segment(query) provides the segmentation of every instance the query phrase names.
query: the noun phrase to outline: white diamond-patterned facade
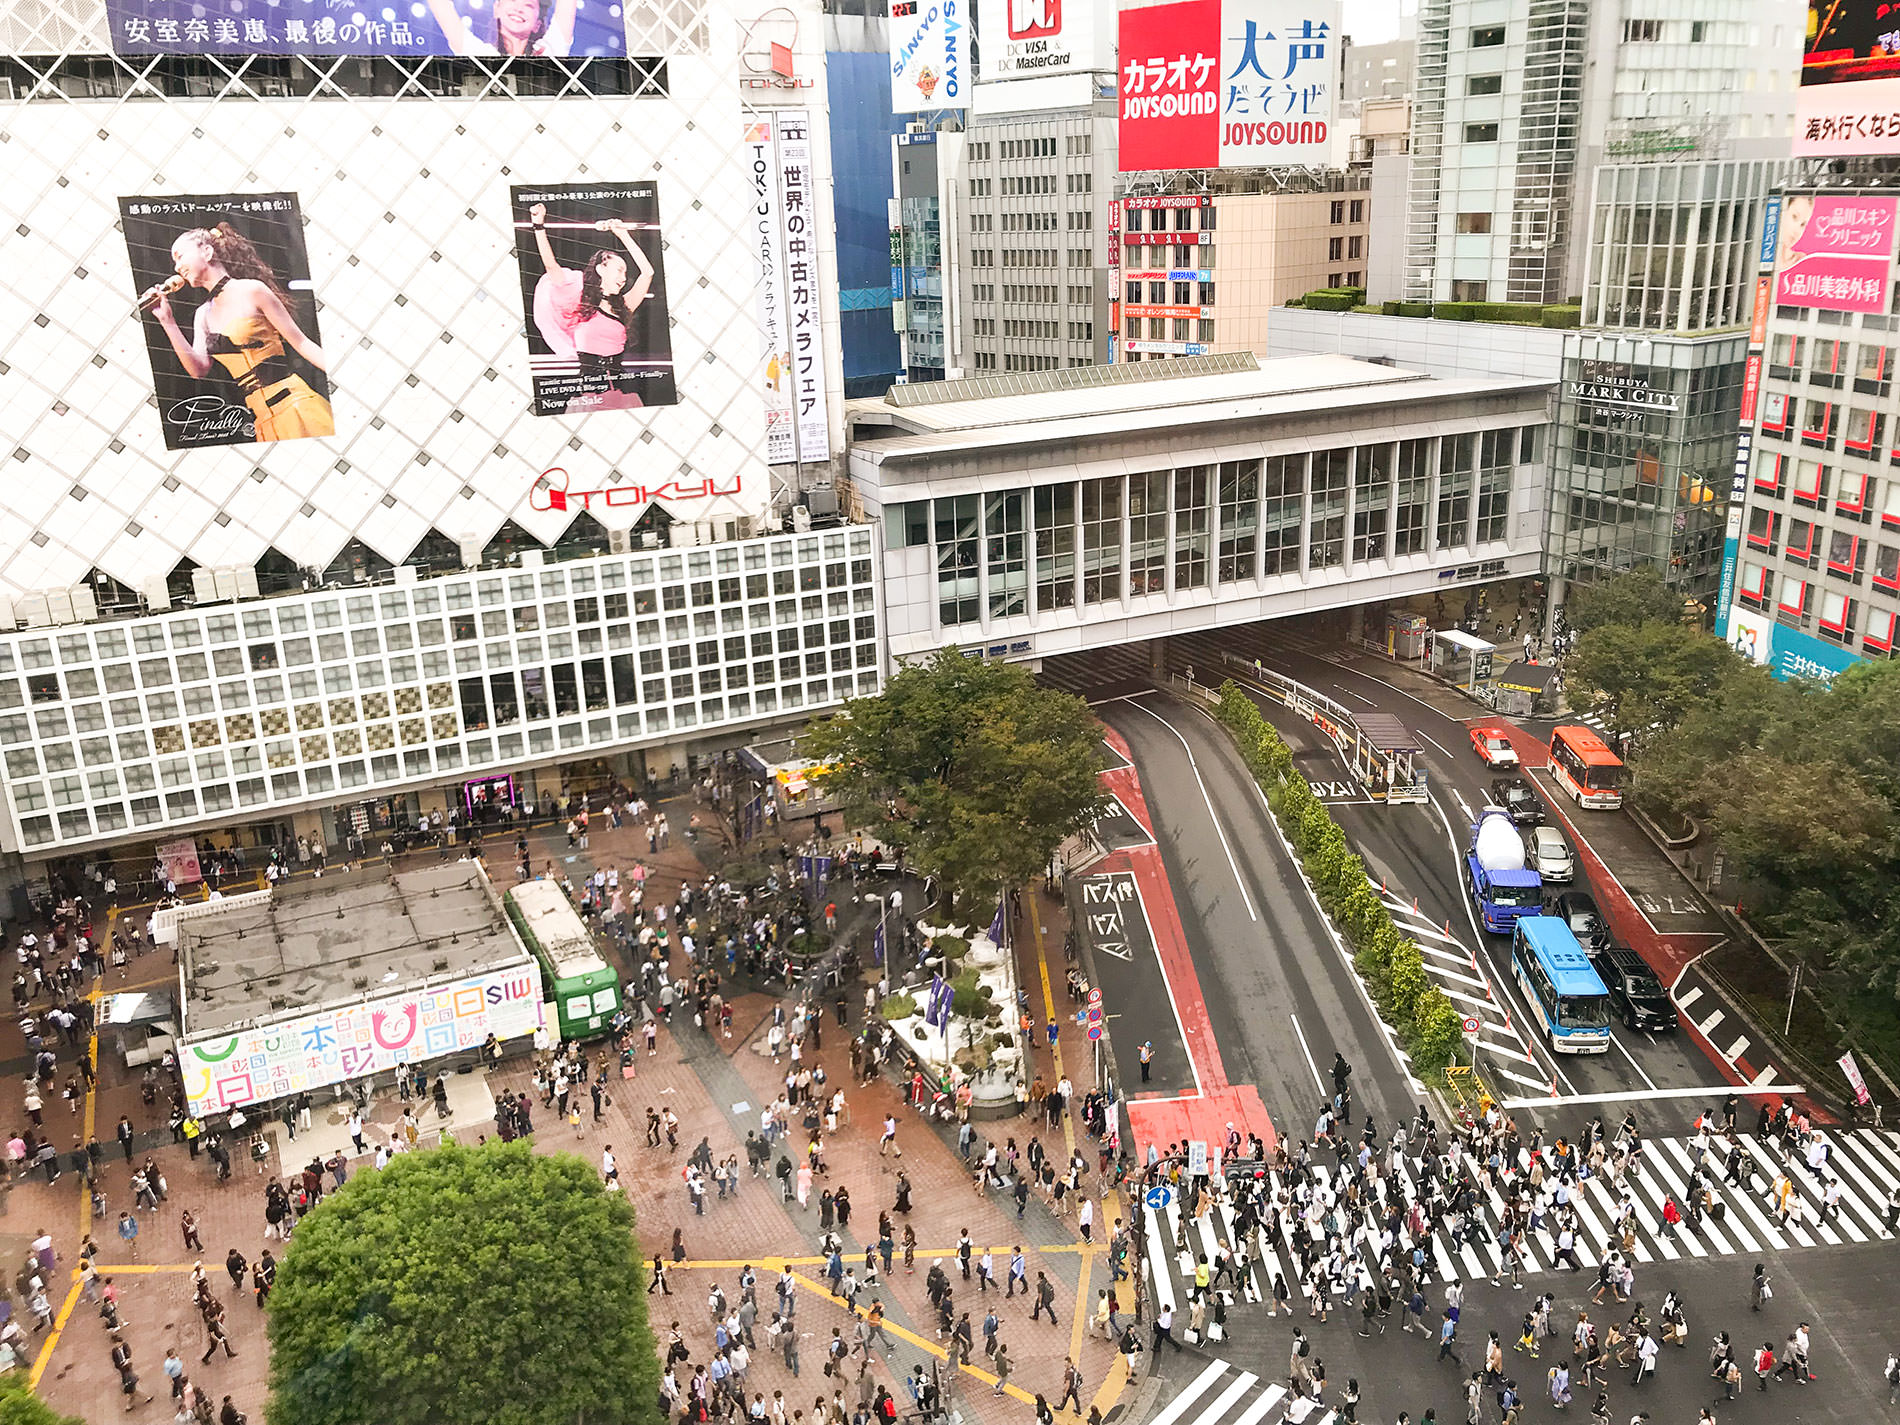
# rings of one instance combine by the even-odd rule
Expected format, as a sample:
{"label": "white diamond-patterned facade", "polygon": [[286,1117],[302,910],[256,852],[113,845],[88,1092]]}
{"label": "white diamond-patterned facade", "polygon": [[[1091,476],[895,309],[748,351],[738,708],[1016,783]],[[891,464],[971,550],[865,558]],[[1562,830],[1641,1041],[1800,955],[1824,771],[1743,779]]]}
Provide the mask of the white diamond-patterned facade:
{"label": "white diamond-patterned facade", "polygon": [[[0,654],[0,747],[9,802],[0,842],[30,857],[452,782],[513,761],[603,756],[828,703],[876,682],[877,601],[869,530],[776,537],[761,382],[755,196],[742,123],[739,20],[704,0],[642,0],[625,8],[626,56],[614,69],[454,60],[114,57],[101,0],[19,0],[0,9],[0,51],[19,60],[0,99],[0,222],[10,259],[0,283],[0,607]],[[582,400],[549,404],[543,382],[588,380],[589,331],[612,317],[627,349]],[[251,281],[205,212],[214,197],[273,271]],[[599,248],[621,265],[620,305],[588,294]],[[827,294],[835,292],[827,181],[818,194]],[[184,289],[141,308],[140,293],[177,266]],[[824,154],[822,77],[804,94]],[[834,296],[824,386],[839,389]],[[499,723],[504,672],[520,726]]]}

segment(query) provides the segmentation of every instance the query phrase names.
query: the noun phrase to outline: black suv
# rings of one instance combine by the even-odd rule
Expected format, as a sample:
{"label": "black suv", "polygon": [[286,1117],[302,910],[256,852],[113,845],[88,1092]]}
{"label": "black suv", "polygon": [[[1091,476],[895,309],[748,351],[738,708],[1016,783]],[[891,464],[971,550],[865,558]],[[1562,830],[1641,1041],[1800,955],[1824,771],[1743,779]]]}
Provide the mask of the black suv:
{"label": "black suv", "polygon": [[1585,950],[1593,954],[1608,949],[1611,943],[1611,930],[1591,894],[1581,891],[1566,891],[1555,898],[1547,912],[1564,922]]}
{"label": "black suv", "polygon": [[1521,777],[1496,779],[1490,784],[1491,804],[1505,810],[1515,825],[1533,825],[1543,822],[1545,818],[1543,803],[1533,788]]}
{"label": "black suv", "polygon": [[1592,964],[1608,990],[1614,1009],[1625,1025],[1633,1031],[1671,1032],[1679,1027],[1678,1014],[1665,989],[1638,953],[1626,947],[1613,946],[1592,954]]}

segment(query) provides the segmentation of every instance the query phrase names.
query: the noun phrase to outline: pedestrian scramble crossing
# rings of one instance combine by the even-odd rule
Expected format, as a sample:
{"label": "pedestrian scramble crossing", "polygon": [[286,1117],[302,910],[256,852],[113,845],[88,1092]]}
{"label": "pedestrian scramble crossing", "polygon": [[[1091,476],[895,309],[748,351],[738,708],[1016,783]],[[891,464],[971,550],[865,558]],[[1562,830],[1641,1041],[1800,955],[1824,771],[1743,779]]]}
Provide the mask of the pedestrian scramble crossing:
{"label": "pedestrian scramble crossing", "polygon": [[[1752,1134],[1737,1135],[1745,1153],[1743,1187],[1726,1182],[1720,1154],[1711,1150],[1706,1171],[1720,1211],[1711,1210],[1696,1228],[1684,1221],[1672,1237],[1661,1230],[1665,1195],[1684,1206],[1695,1149],[1693,1138],[1656,1138],[1645,1143],[1640,1169],[1625,1179],[1634,1207],[1636,1265],[1895,1239],[1887,1223],[1890,1200],[1900,1185],[1900,1134],[1883,1130],[1815,1130],[1829,1150],[1824,1170],[1841,1185],[1838,1212],[1823,1212],[1826,1183],[1795,1159],[1785,1165]],[[1224,1253],[1240,1262],[1233,1209],[1228,1200],[1205,1196],[1199,1214],[1188,1219],[1176,1194],[1157,1209],[1155,1194],[1144,1200],[1149,1285],[1157,1303],[1181,1309],[1192,1295],[1198,1259],[1204,1255],[1216,1275],[1211,1287],[1230,1305],[1270,1299],[1275,1275],[1283,1277],[1296,1308],[1302,1295],[1296,1257],[1270,1244],[1264,1228],[1256,1228],[1246,1246],[1244,1270],[1219,1272]],[[1495,1235],[1505,1202],[1495,1187],[1485,1196],[1483,1240],[1455,1240],[1443,1226],[1426,1233],[1433,1282],[1487,1278],[1507,1269]],[[1583,1180],[1569,1195],[1580,1224],[1575,1254],[1583,1272],[1593,1271],[1611,1237],[1620,1194],[1605,1171]],[[1536,1232],[1526,1233],[1522,1269],[1526,1277],[1569,1268],[1558,1262],[1548,1211]],[[1369,1270],[1377,1271],[1379,1222],[1370,1218],[1352,1223],[1352,1249]],[[1801,1207],[1784,1219],[1774,1203],[1773,1186],[1785,1170]],[[1406,1197],[1401,1212],[1418,1196],[1420,1160],[1405,1157],[1398,1166]],[[1409,1258],[1416,1244],[1402,1225],[1393,1255]],[[1287,1187],[1286,1175],[1268,1170],[1270,1198]],[[1330,1185],[1338,1170],[1315,1163],[1312,1170],[1322,1184]],[[1279,1213],[1283,1240],[1294,1228],[1294,1210]]]}
{"label": "pedestrian scramble crossing", "polygon": [[1293,1397],[1283,1384],[1262,1381],[1255,1373],[1235,1367],[1217,1357],[1155,1415],[1148,1425],[1278,1425],[1283,1420],[1295,1425],[1337,1425],[1338,1413],[1302,1397]]}

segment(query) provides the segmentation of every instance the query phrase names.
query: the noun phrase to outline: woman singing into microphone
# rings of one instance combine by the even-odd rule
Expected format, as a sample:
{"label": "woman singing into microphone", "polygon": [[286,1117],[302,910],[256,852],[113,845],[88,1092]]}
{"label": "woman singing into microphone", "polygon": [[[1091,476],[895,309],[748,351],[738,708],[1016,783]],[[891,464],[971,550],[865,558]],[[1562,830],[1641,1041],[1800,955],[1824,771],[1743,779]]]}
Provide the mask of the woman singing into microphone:
{"label": "woman singing into microphone", "polygon": [[218,365],[238,384],[253,418],[257,442],[335,434],[331,403],[292,368],[285,354],[286,345],[318,371],[328,371],[324,350],[302,331],[291,311],[291,296],[252,245],[225,222],[210,228],[193,229],[179,236],[170,247],[175,270],[186,285],[203,289],[207,297],[195,311],[192,336],[186,338],[162,290],[145,306],[164,331],[185,371],[202,380]]}
{"label": "woman singing into microphone", "polygon": [[568,401],[568,411],[638,408],[642,403],[623,364],[635,311],[647,300],[655,275],[653,263],[633,239],[633,226],[617,218],[598,225],[617,237],[639,272],[632,280],[627,258],[611,248],[595,251],[578,270],[562,266],[555,256],[546,231],[546,206],[537,202],[528,209],[544,272],[535,285],[533,308],[535,326],[554,355],[575,357],[584,392]]}
{"label": "woman singing into microphone", "polygon": [[486,34],[478,36],[457,11],[454,0],[426,0],[452,54],[464,57],[537,56],[567,56],[573,52],[577,0],[491,0],[486,18]]}

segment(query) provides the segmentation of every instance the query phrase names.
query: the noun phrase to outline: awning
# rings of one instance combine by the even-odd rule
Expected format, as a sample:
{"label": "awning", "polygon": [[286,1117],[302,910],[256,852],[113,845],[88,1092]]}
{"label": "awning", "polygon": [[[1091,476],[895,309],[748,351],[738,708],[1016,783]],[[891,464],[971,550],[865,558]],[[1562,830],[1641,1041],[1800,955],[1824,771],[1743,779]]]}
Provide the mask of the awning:
{"label": "awning", "polygon": [[108,996],[103,1003],[102,1022],[109,1026],[129,1026],[174,1020],[176,1012],[174,997],[168,993],[138,992],[120,992]]}
{"label": "awning", "polygon": [[1545,692],[1556,671],[1555,665],[1514,662],[1493,679],[1498,688],[1511,691],[1518,691],[1534,695]]}
{"label": "awning", "polygon": [[1417,736],[1409,731],[1399,718],[1391,714],[1367,712],[1354,715],[1354,721],[1368,743],[1381,752],[1421,751]]}

